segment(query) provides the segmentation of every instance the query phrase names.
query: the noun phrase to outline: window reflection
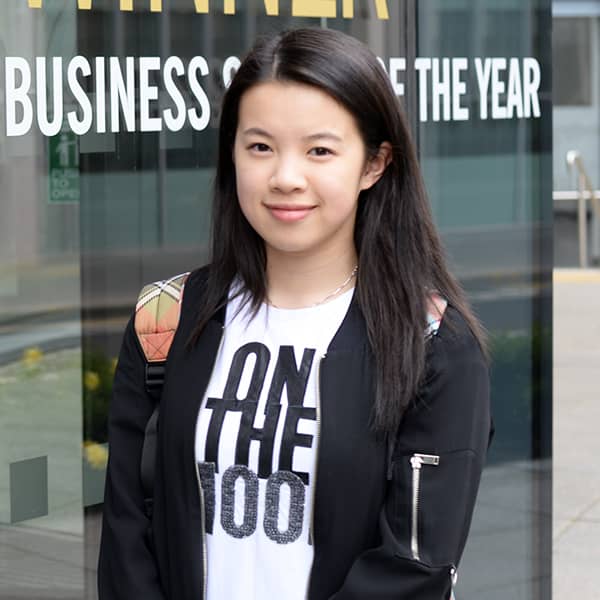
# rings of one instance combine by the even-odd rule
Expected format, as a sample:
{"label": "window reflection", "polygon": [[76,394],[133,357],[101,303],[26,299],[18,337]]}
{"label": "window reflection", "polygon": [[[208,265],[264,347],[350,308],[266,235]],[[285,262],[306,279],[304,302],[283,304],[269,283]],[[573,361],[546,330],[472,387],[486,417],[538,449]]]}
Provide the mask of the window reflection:
{"label": "window reflection", "polygon": [[[420,151],[429,194],[450,255],[489,334],[492,357],[492,399],[496,429],[463,562],[456,596],[484,600],[509,597],[550,598],[550,436],[551,392],[549,388],[551,324],[551,215],[544,207],[550,195],[551,150],[550,62],[549,47],[539,44],[549,28],[548,4],[539,2],[509,3],[504,8],[492,1],[479,1],[468,8],[439,1],[418,6],[419,56],[512,57],[536,57],[541,65],[540,118],[499,120],[478,118],[477,97],[467,97],[473,116],[468,122],[455,121],[419,124]],[[509,74],[508,70],[501,74],[504,85],[499,104],[505,105]],[[477,82],[471,82],[470,89],[477,89]]]}

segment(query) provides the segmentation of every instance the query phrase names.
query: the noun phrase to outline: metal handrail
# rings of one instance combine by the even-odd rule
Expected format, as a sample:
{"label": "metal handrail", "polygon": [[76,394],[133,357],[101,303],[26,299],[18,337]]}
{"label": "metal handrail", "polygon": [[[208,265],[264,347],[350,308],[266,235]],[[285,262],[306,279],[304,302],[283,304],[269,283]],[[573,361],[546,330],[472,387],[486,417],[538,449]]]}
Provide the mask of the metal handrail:
{"label": "metal handrail", "polygon": [[[554,202],[570,202],[578,200],[580,192],[576,190],[554,190],[552,196]],[[600,189],[594,191],[592,195],[587,189],[584,194],[585,199],[588,200],[592,199],[595,195],[600,197]]]}
{"label": "metal handrail", "polygon": [[569,150],[566,155],[567,166],[569,170],[576,169],[578,178],[578,192],[577,196],[578,206],[578,230],[579,252],[579,261],[580,267],[584,268],[588,266],[587,223],[587,200],[591,199],[592,215],[592,255],[595,260],[600,256],[600,233],[598,229],[598,223],[600,220],[600,196],[596,194],[586,170],[584,166],[582,157],[579,151],[575,150]]}

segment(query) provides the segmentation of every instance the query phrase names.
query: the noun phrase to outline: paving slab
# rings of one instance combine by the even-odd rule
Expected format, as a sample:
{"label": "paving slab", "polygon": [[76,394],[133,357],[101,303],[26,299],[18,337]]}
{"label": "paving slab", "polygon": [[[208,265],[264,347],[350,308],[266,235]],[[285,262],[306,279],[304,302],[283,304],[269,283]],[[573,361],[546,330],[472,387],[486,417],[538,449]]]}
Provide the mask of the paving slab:
{"label": "paving slab", "polygon": [[581,600],[596,600],[600,596],[598,585],[599,581],[600,547],[600,523],[594,523],[580,520],[572,524],[570,528],[561,536],[559,542],[555,543],[553,555],[555,571],[555,576],[553,580],[553,597],[557,599],[565,598]]}

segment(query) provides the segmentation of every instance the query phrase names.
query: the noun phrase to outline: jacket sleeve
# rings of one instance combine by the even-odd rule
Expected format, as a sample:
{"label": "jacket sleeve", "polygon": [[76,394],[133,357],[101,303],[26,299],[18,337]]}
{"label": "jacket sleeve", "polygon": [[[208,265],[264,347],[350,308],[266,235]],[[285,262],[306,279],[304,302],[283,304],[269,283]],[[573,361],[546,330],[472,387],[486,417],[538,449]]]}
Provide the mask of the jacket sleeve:
{"label": "jacket sleeve", "polygon": [[488,366],[477,342],[458,313],[449,307],[445,319],[452,313],[452,323],[443,325],[429,342],[426,377],[416,401],[406,412],[398,432],[392,457],[385,503],[380,515],[380,545],[361,554],[352,565],[341,588],[329,600],[449,600],[452,596],[453,580],[466,541],[489,440],[491,427]]}
{"label": "jacket sleeve", "polygon": [[154,402],[145,389],[145,360],[137,341],[132,316],[126,328],[115,373],[112,399],[109,414],[109,457],[105,488],[102,531],[98,568],[98,584],[99,600],[130,600],[137,597],[146,600],[164,600],[156,564],[149,540],[150,522],[144,510],[144,499],[140,477],[140,466],[145,427],[154,407]]}

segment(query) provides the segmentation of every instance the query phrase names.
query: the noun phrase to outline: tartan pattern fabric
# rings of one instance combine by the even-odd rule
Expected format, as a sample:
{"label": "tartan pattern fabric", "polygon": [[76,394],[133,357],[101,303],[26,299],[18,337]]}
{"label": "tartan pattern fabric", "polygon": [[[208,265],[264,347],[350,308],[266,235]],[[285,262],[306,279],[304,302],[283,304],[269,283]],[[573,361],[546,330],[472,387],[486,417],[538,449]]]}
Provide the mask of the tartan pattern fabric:
{"label": "tartan pattern fabric", "polygon": [[151,363],[165,361],[167,357],[179,320],[184,287],[189,271],[165,280],[154,282],[143,287],[137,300],[135,312],[135,331],[147,361]]}
{"label": "tartan pattern fabric", "polygon": [[447,306],[447,301],[437,294],[432,293],[429,299],[427,317],[427,325],[425,331],[425,337],[428,338],[436,334],[440,326],[443,315]]}

